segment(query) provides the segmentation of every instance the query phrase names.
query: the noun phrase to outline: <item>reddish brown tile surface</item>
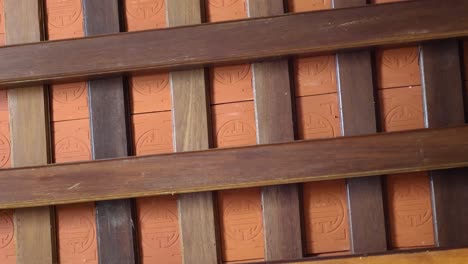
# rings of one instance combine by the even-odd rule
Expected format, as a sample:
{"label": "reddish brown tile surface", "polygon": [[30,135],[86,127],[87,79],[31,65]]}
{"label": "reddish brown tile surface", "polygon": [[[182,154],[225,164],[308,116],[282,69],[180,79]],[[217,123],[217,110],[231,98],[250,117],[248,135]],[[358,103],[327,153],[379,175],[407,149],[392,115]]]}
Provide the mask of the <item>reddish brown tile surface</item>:
{"label": "reddish brown tile surface", "polygon": [[303,12],[307,11],[316,10],[328,9],[332,7],[332,5],[331,0],[290,0],[288,1],[289,5],[289,11],[292,12]]}
{"label": "reddish brown tile surface", "polygon": [[133,116],[134,136],[134,144],[137,156],[173,152],[172,127],[172,119],[171,112],[159,112],[157,113],[152,113],[135,115]]}
{"label": "reddish brown tile surface", "polygon": [[4,13],[3,0],[0,0],[0,45],[4,45],[5,43],[5,18]]}
{"label": "reddish brown tile surface", "polygon": [[253,100],[252,79],[251,64],[243,64],[241,65],[218,67],[210,69],[210,86],[212,87],[211,92],[211,103],[216,104],[239,101]]}
{"label": "reddish brown tile surface", "polygon": [[207,17],[210,22],[225,21],[230,20],[241,19],[247,17],[246,0],[206,0],[206,7]]}
{"label": "reddish brown tile surface", "polygon": [[124,0],[125,9],[126,17],[127,30],[130,31],[145,30],[157,28],[162,28],[166,26],[165,0]]}
{"label": "reddish brown tile surface", "polygon": [[387,176],[388,195],[388,201],[390,210],[389,212],[390,228],[392,240],[391,244],[393,248],[425,247],[434,245],[434,239],[431,202],[430,197],[429,178],[426,172],[421,173],[399,174]]}
{"label": "reddish brown tile surface", "polygon": [[81,120],[77,120],[58,122],[54,122],[52,126],[53,134],[55,163],[59,163],[68,162],[90,160],[92,159],[91,154],[90,144],[89,119],[83,119]]}
{"label": "reddish brown tile surface", "polygon": [[324,253],[346,251],[350,250],[349,239],[348,212],[346,199],[346,188],[344,179],[343,180],[329,181],[307,183],[303,185],[304,195],[304,207],[307,253]]}
{"label": "reddish brown tile surface", "polygon": [[392,88],[409,86],[421,84],[421,80],[419,64],[419,52],[418,47],[402,47],[404,48],[382,49],[378,49],[376,53],[377,63],[377,74],[378,88],[382,89],[385,88]]}
{"label": "reddish brown tile surface", "polygon": [[81,37],[84,35],[83,30],[83,20],[82,5],[81,0],[46,0],[47,23],[48,31],[48,39],[50,40]]}
{"label": "reddish brown tile surface", "polygon": [[325,94],[337,92],[336,71],[336,67],[335,56],[320,56],[316,57],[299,58],[294,62],[295,76],[295,82],[296,96],[301,96]]}
{"label": "reddish brown tile surface", "polygon": [[0,213],[0,263],[8,264],[12,264],[16,263],[15,242],[14,229],[13,214],[13,210],[2,210]]}
{"label": "reddish brown tile surface", "polygon": [[326,95],[299,97],[296,100],[298,124],[298,133],[300,139],[312,139],[336,137],[341,135],[339,107],[338,102],[337,94],[328,94]]}
{"label": "reddish brown tile surface", "polygon": [[422,97],[421,86],[416,86],[412,87],[380,90],[379,95],[381,114],[382,126],[383,130],[388,132],[424,128]]}
{"label": "reddish brown tile surface", "polygon": [[220,216],[222,235],[223,255],[223,259],[227,261],[237,261],[259,259],[263,258],[264,254],[263,226],[262,222],[261,193],[259,188],[244,189],[225,191],[219,192],[218,201]]}
{"label": "reddish brown tile surface", "polygon": [[88,90],[87,83],[83,82],[76,83],[70,83],[57,85],[53,85],[51,90],[52,121],[60,121],[80,119],[84,119],[89,118],[88,99]]}
{"label": "reddish brown tile surface", "polygon": [[59,250],[59,260],[61,264],[75,263],[98,264],[95,216],[95,210],[94,203],[84,203],[75,205],[57,206],[56,209],[58,246]]}
{"label": "reddish brown tile surface", "polygon": [[160,73],[162,74],[140,75],[135,75],[130,78],[130,91],[132,100],[131,109],[131,113],[135,114],[138,113],[144,113],[160,111],[167,111],[171,110],[171,95],[169,81],[169,73]]}
{"label": "reddish brown tile surface", "polygon": [[177,196],[157,196],[159,197],[141,198],[137,200],[137,209],[139,229],[139,237],[141,241],[141,249],[142,263],[168,263],[173,264],[182,263],[177,204]]}
{"label": "reddish brown tile surface", "polygon": [[8,105],[7,90],[1,90],[0,93],[0,168],[6,168],[10,167],[10,158],[11,154],[10,143],[9,118]]}

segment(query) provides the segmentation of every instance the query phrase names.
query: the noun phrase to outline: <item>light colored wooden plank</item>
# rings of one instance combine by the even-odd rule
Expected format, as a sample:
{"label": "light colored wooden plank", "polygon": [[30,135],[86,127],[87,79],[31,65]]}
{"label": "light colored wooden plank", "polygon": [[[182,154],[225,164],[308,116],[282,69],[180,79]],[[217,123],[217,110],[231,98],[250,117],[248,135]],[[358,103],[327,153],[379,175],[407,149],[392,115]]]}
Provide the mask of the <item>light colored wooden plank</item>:
{"label": "light colored wooden plank", "polygon": [[[49,160],[49,144],[47,102],[46,98],[47,91],[43,86],[8,90],[10,117],[10,125],[12,154],[11,159],[13,167],[45,165]],[[53,263],[55,256],[54,215],[53,207],[31,208],[17,209],[14,216],[17,263]],[[32,0],[17,1],[13,0],[5,0],[4,5],[5,9],[6,39],[6,44],[13,44],[41,41],[41,17],[42,1]]]}
{"label": "light colored wooden plank", "polygon": [[[173,72],[170,74],[174,123],[174,144],[176,152],[209,149],[209,138],[208,113],[207,88],[204,69]],[[183,194],[179,196],[178,201],[183,261],[185,263],[217,263],[220,259],[219,248],[217,241],[214,196],[214,192],[201,192],[203,193]],[[201,23],[201,6],[202,0],[171,0],[166,2],[167,6],[167,17],[169,26],[177,26]]]}

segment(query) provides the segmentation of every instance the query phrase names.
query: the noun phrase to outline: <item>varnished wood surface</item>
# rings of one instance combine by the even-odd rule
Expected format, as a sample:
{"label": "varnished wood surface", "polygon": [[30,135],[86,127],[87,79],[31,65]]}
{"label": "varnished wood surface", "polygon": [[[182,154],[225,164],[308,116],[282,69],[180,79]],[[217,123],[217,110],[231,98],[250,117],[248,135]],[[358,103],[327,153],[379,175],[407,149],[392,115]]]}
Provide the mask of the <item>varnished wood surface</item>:
{"label": "varnished wood surface", "polygon": [[[88,86],[92,153],[93,159],[124,157],[128,155],[128,127],[124,85],[122,77],[90,81]],[[137,252],[135,227],[134,226],[135,221],[132,207],[134,203],[130,200],[115,200],[113,201],[104,201],[96,203],[96,224],[98,247],[98,257],[99,263],[118,263],[127,264],[136,263]],[[92,36],[104,34],[116,33],[120,32],[119,17],[119,0],[83,0],[84,29],[86,36]]]}
{"label": "varnished wood surface", "polygon": [[[333,257],[326,259],[313,259],[298,261],[288,261],[278,262],[276,263],[298,264],[418,264],[422,263],[427,264],[465,264],[468,260],[468,249],[453,249],[451,250],[438,250],[434,251],[424,250],[420,250],[412,252],[393,252],[386,255],[364,256],[366,255],[347,257]],[[275,263],[277,262],[270,262]]]}
{"label": "varnished wood surface", "polygon": [[[464,124],[465,122],[459,48],[457,40],[447,40],[428,43],[421,46],[421,67],[423,74],[424,101],[426,113],[425,123],[426,127],[435,128]],[[468,246],[468,209],[466,205],[468,201],[468,176],[468,168],[460,169],[430,172],[430,176],[432,180],[431,186],[433,195],[435,234],[436,245],[444,247],[455,247]]]}
{"label": "varnished wood surface", "polygon": [[438,0],[421,0],[401,3],[293,14],[267,18],[181,27],[177,28],[138,32],[74,40],[57,41],[0,48],[0,86],[14,86],[70,79],[81,79],[101,75],[123,73],[147,69],[159,70],[195,67],[203,65],[256,60],[293,54],[316,53],[380,45],[396,44],[442,38],[459,37],[468,35],[468,21],[463,17],[468,11],[468,3],[463,0],[452,0],[450,6]]}
{"label": "varnished wood surface", "polygon": [[169,194],[186,193],[257,186],[264,186],[333,179],[460,167],[468,166],[468,126],[440,129],[431,129],[352,137],[305,141],[291,143],[169,154],[121,159],[75,163],[18,169],[6,169],[0,171],[0,186],[10,186],[0,194],[0,209],[68,203]]}
{"label": "varnished wood surface", "polygon": [[[256,114],[257,136],[257,144],[264,144],[294,141],[294,133],[292,99],[288,60],[256,63],[252,65],[255,110]],[[262,188],[261,193],[262,198],[264,238],[264,255],[266,261],[301,258],[303,254],[301,227],[301,217],[299,197],[299,186],[295,184],[288,185],[268,186]],[[283,0],[250,0],[247,5],[249,17],[257,17],[284,14]]]}
{"label": "varnished wood surface", "polygon": [[[8,95],[10,119],[11,161],[13,167],[46,165],[50,159],[48,119],[47,89],[41,86],[18,89],[12,89],[8,91]],[[56,256],[55,247],[55,223],[53,207],[39,207],[33,208],[16,209],[14,217],[14,231],[16,242],[16,260],[17,264],[36,263],[53,264]],[[17,1],[13,0],[5,0],[4,4],[6,21],[5,20],[6,40],[7,44],[27,43],[40,41],[42,36],[41,26],[42,1],[32,0]],[[1,185],[6,188],[7,184]],[[10,177],[10,181],[15,179]]]}
{"label": "varnished wood surface", "polygon": [[[204,69],[196,69],[192,70],[170,72],[174,129],[174,143],[176,152],[203,150],[210,148],[209,117],[209,107],[208,88]],[[178,203],[183,264],[198,263],[217,264],[221,259],[220,244],[217,233],[217,218],[215,200],[215,193],[211,192],[200,192],[202,193],[182,194],[178,197]],[[194,24],[202,23],[202,13],[204,9],[201,5],[205,1],[195,0],[171,0],[166,2],[168,26],[178,26]]]}

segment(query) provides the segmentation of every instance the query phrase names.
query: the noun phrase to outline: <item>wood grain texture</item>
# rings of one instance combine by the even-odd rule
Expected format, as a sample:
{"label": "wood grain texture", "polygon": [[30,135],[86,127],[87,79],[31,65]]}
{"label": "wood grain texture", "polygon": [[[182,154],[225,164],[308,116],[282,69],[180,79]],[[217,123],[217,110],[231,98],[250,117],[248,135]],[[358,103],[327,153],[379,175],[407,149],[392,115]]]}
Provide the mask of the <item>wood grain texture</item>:
{"label": "wood grain texture", "polygon": [[395,252],[385,255],[367,256],[337,257],[321,259],[315,259],[287,262],[282,262],[280,263],[297,264],[416,264],[420,263],[431,264],[443,264],[447,263],[456,264],[464,264],[468,258],[468,249],[453,249],[451,250],[444,250],[430,251],[426,250],[422,251],[406,252]]}
{"label": "wood grain texture", "polygon": [[[174,143],[176,152],[202,150],[210,148],[210,142],[208,110],[209,102],[207,97],[208,93],[204,69],[197,69],[193,70],[170,72],[171,91],[173,100],[172,105],[174,128]],[[219,263],[221,259],[220,248],[217,237],[215,196],[213,192],[201,192],[203,193],[181,194],[178,199],[179,215],[183,260],[184,264],[193,263]],[[194,0],[172,0],[166,2],[167,10],[167,19],[169,27],[202,23],[202,5],[204,1]]]}
{"label": "wood grain texture", "polygon": [[[305,53],[310,54],[380,45],[396,44],[442,38],[459,37],[468,35],[468,21],[462,17],[468,12],[468,3],[463,0],[453,0],[450,6],[436,0],[427,0],[390,4],[283,15],[272,18],[260,18],[250,20],[208,24],[114,35],[74,40],[67,40],[0,48],[0,86],[15,86],[62,80],[73,80],[112,74],[117,74],[146,69],[156,70],[186,68],[195,68],[209,64],[231,63]],[[223,40],[223,45],[219,45],[219,40]]]}
{"label": "wood grain texture", "polygon": [[[91,137],[92,155],[94,159],[102,159],[128,156],[129,143],[127,136],[128,122],[125,99],[125,90],[122,77],[109,79],[95,80],[89,82],[89,102]],[[135,224],[131,200],[116,200],[114,201],[105,201],[96,203],[96,223],[98,247],[98,257],[99,263],[136,263],[137,253]],[[119,0],[83,0],[84,27],[86,36],[92,36],[104,34],[118,33],[120,28],[119,21]]]}
{"label": "wood grain texture", "polygon": [[[371,55],[369,51],[361,51],[352,53],[341,53],[337,55],[337,67],[339,96],[341,104],[341,119],[342,135],[349,136],[376,133],[377,129],[375,102],[372,74]],[[356,254],[382,252],[387,249],[387,242],[382,187],[382,180],[380,176],[374,177],[347,179],[347,186],[349,213],[351,251]],[[340,8],[366,5],[366,0],[333,0],[334,8]]]}
{"label": "wood grain texture", "polygon": [[[288,60],[270,62],[254,63],[252,67],[255,109],[256,113],[257,139],[258,144],[276,143],[294,141],[294,130],[292,108],[292,93],[290,82]],[[303,254],[303,249],[301,229],[301,217],[299,197],[299,188],[297,184],[285,185],[263,187],[261,193],[262,197],[265,261],[302,258]],[[262,0],[249,0],[247,5],[249,17],[254,17],[279,15],[284,13],[283,0],[266,1]]]}
{"label": "wood grain texture", "polygon": [[[436,128],[465,124],[461,70],[458,43],[455,39],[428,43],[421,46],[421,67],[423,75],[423,87],[425,115],[425,127]],[[468,234],[463,231],[468,229],[468,194],[465,189],[468,187],[467,168],[454,170],[436,171],[430,172],[433,201],[436,245],[444,247],[468,246]]]}
{"label": "wood grain texture", "polygon": [[[468,163],[468,126],[441,129],[430,129],[352,137],[347,137],[258,146],[159,155],[77,163],[28,168],[0,170],[0,184],[10,186],[7,190],[0,192],[0,209],[102,200],[229,189],[294,183],[417,171],[465,167]],[[88,175],[100,175],[92,178]],[[18,179],[12,183],[11,178]]]}
{"label": "wood grain texture", "polygon": [[[8,91],[10,120],[11,150],[11,163],[13,167],[46,165],[50,160],[47,103],[47,90],[41,86],[18,89],[12,89]],[[16,253],[17,263],[53,263],[55,259],[55,231],[54,211],[52,207],[31,208],[17,209],[14,216],[14,224],[16,240]],[[11,0],[4,1],[5,14],[6,44],[13,44],[35,42],[40,41],[42,36],[41,26],[42,1],[32,0],[19,1]]]}

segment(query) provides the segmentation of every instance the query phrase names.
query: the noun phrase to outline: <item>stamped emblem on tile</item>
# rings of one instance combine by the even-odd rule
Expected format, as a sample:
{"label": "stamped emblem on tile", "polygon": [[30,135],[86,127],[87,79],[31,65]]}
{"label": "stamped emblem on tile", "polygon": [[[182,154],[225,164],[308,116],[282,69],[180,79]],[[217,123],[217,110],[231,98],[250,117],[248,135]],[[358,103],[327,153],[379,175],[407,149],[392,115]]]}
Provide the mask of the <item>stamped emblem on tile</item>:
{"label": "stamped emblem on tile", "polygon": [[415,62],[418,58],[418,50],[414,48],[404,48],[400,49],[393,49],[385,50],[383,53],[382,63],[387,67],[396,70],[403,68]]}
{"label": "stamped emblem on tile", "polygon": [[163,132],[158,129],[153,129],[144,133],[138,138],[137,143],[137,155],[146,155],[163,152],[167,150],[169,153],[172,149],[171,135]]}
{"label": "stamped emblem on tile", "polygon": [[232,5],[239,1],[240,0],[209,0],[209,3],[214,6],[217,7],[227,7]]}
{"label": "stamped emblem on tile", "polygon": [[61,250],[63,250],[69,254],[74,255],[82,253],[88,250],[94,242],[95,236],[94,228],[92,223],[88,216],[81,214],[63,214],[59,220],[59,224],[60,230],[59,235]]}
{"label": "stamped emblem on tile", "polygon": [[57,142],[56,147],[56,156],[59,157],[62,162],[73,161],[83,160],[87,160],[91,159],[90,150],[88,146],[84,143],[78,139],[74,137],[67,137]]}
{"label": "stamped emblem on tile", "polygon": [[262,230],[261,215],[261,209],[258,204],[252,201],[238,198],[229,203],[225,209],[225,222],[226,229],[228,236],[235,240],[242,241],[247,241],[251,240],[255,238],[260,234]]}
{"label": "stamped emblem on tile", "polygon": [[318,195],[314,195],[312,199],[309,204],[309,220],[312,224],[312,228],[313,232],[323,233],[330,233],[335,231],[342,225],[344,218],[345,211],[344,206],[339,198],[330,193],[321,193]]}
{"label": "stamped emblem on tile", "polygon": [[85,94],[86,84],[85,82],[80,82],[78,83],[74,83],[58,85],[55,85],[53,89],[52,88],[53,95],[53,99],[61,103],[65,103],[65,104],[70,102],[75,101]]}
{"label": "stamped emblem on tile", "polygon": [[385,116],[385,123],[390,127],[395,128],[399,128],[399,127],[403,128],[410,127],[415,124],[423,124],[423,114],[419,111],[408,105],[398,105],[389,111]]}
{"label": "stamped emblem on tile", "polygon": [[128,14],[137,19],[147,19],[152,17],[156,15],[161,11],[163,6],[164,6],[164,0],[130,0],[126,1],[126,7]]}
{"label": "stamped emblem on tile", "polygon": [[177,216],[175,212],[164,206],[158,207],[153,207],[148,211],[144,215],[141,222],[142,226],[143,234],[143,243],[150,247],[155,249],[168,248],[174,245],[178,241],[179,237]]}
{"label": "stamped emblem on tile", "polygon": [[215,79],[218,82],[226,85],[230,85],[238,82],[245,79],[249,73],[250,71],[250,66],[249,64],[245,64],[243,65],[228,66],[222,67],[218,67],[214,69]]}
{"label": "stamped emblem on tile", "polygon": [[[255,129],[245,122],[241,120],[231,120],[226,123],[219,129],[218,134],[218,140],[219,138],[218,145],[221,146],[235,146],[248,145],[256,136]],[[255,142],[252,143],[255,144]]]}
{"label": "stamped emblem on tile", "polygon": [[8,162],[10,158],[11,151],[10,147],[10,143],[8,139],[2,134],[0,134],[0,167],[4,167]]}
{"label": "stamped emblem on tile", "polygon": [[14,234],[14,230],[13,221],[11,217],[7,212],[8,211],[0,211],[0,249],[8,247],[12,242],[13,240]]}
{"label": "stamped emblem on tile", "polygon": [[169,82],[168,74],[157,74],[159,75],[155,75],[139,76],[133,77],[134,84],[135,86],[135,90],[139,93],[143,95],[149,95],[158,93],[165,89],[168,86]]}
{"label": "stamped emblem on tile", "polygon": [[73,24],[77,21],[81,14],[82,7],[81,4],[81,0],[48,0],[47,9],[48,16],[48,20],[49,24],[57,28],[62,28],[67,27]]}
{"label": "stamped emblem on tile", "polygon": [[430,200],[425,198],[430,196],[429,194],[429,190],[423,186],[412,184],[405,184],[407,185],[400,184],[395,190],[395,202],[397,221],[402,224],[412,227],[416,227],[420,226],[424,224],[431,219],[432,216]]}
{"label": "stamped emblem on tile", "polygon": [[305,117],[305,122],[304,122],[306,130],[306,135],[307,133],[308,137],[315,138],[320,138],[333,137],[335,136],[335,132],[333,126],[330,121],[326,118],[318,114],[314,113],[307,113]]}
{"label": "stamped emblem on tile", "polygon": [[305,77],[314,76],[318,75],[326,70],[329,66],[331,57],[329,56],[322,56],[318,57],[314,57],[303,59],[302,58],[301,63],[297,63],[296,65],[298,73],[300,77]]}

